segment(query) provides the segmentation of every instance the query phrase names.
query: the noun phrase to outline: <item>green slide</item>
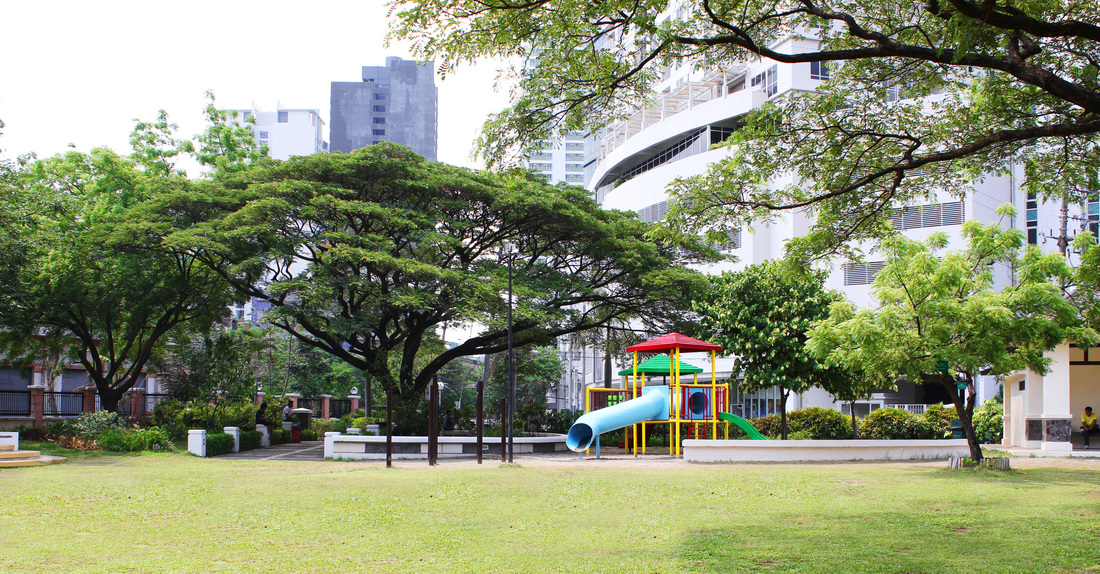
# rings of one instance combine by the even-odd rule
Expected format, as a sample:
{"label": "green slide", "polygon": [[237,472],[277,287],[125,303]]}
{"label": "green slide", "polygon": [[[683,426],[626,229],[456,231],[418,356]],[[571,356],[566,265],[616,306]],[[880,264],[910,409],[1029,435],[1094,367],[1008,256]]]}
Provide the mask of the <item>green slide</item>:
{"label": "green slide", "polygon": [[733,423],[744,431],[751,439],[758,440],[767,440],[765,436],[760,433],[753,425],[743,418],[739,416],[730,413],[720,412],[719,415],[719,419],[725,421]]}

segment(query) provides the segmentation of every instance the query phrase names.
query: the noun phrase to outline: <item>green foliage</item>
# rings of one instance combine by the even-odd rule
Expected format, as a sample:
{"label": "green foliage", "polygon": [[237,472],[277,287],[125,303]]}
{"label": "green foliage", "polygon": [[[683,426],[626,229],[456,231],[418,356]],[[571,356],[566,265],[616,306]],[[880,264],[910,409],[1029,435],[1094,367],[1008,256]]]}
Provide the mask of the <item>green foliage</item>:
{"label": "green foliage", "polygon": [[183,402],[176,400],[164,400],[157,403],[154,408],[153,417],[153,424],[164,427],[171,437],[175,439],[186,438],[188,429],[204,429],[211,433],[223,431],[224,427],[237,427],[243,430],[255,430],[255,408],[251,402],[247,401],[213,403],[202,401]]}
{"label": "green foliage", "polygon": [[142,429],[113,429],[105,431],[97,442],[103,450],[129,452],[163,450],[171,450],[175,448],[167,432],[162,427],[151,427]]}
{"label": "green foliage", "polygon": [[[502,75],[517,79],[510,106],[489,120],[478,144],[491,165],[521,163],[524,148],[572,130],[592,132],[656,106],[652,101],[670,69],[732,70],[769,60],[805,71],[811,62],[826,62],[830,77],[811,92],[794,91],[738,118],[738,128],[724,144],[732,151],[703,174],[675,183],[667,225],[676,233],[724,233],[773,220],[778,211],[811,212],[807,237],[789,243],[788,249],[829,255],[847,250],[851,240],[889,236],[888,216],[899,204],[918,203],[945,191],[965,195],[984,174],[1007,174],[1009,164],[1024,165],[1023,188],[1043,198],[1069,196],[1074,201],[1095,193],[1100,157],[1094,152],[1100,122],[1081,123],[1081,116],[1100,113],[1100,85],[1095,57],[1097,12],[1093,3],[1056,0],[1040,2],[931,2],[920,4],[858,0],[838,4],[750,2],[721,3],[692,0],[671,5],[666,1],[465,2],[458,0],[418,0],[399,4],[393,37],[411,41],[416,57],[436,62],[442,71],[487,58],[511,63]],[[621,174],[613,171],[595,186],[613,186]],[[788,48],[793,37],[802,43],[796,51]]]}
{"label": "green foliage", "polygon": [[324,437],[325,433],[337,431],[341,432],[348,427],[338,428],[338,421],[319,419],[313,419],[311,422],[311,429],[315,431],[319,437]]}
{"label": "green foliage", "polygon": [[242,451],[260,448],[262,444],[262,432],[255,430],[241,430],[239,437],[239,450]]}
{"label": "green foliage", "polygon": [[125,430],[126,426],[125,420],[116,413],[103,410],[83,413],[78,417],[63,422],[60,430],[60,434],[71,436],[86,440],[97,440],[109,431],[118,430]]}
{"label": "green foliage", "polygon": [[861,438],[871,440],[880,439],[930,439],[943,438],[936,428],[924,417],[902,409],[892,408],[885,408],[872,411],[861,423],[859,433]]}
{"label": "green foliage", "polygon": [[302,429],[300,432],[300,437],[302,441],[318,441],[318,431],[311,429]]}
{"label": "green foliage", "polygon": [[980,407],[975,410],[973,419],[975,431],[979,440],[985,443],[1001,444],[1003,436],[1003,403],[997,398],[991,398],[982,403]]}
{"label": "green foliage", "polygon": [[576,413],[569,411],[549,411],[544,407],[534,404],[524,404],[517,407],[516,414],[515,429],[516,433],[567,433],[572,424],[582,413]]}
{"label": "green foliage", "polygon": [[[556,348],[549,346],[543,347],[526,347],[514,350],[517,405],[530,406],[545,410],[547,392],[560,383],[565,369]],[[492,362],[493,369],[490,383],[486,389],[486,404],[497,404],[501,398],[506,396],[508,387],[507,374],[507,352],[495,356]]]}
{"label": "green foliage", "polygon": [[922,415],[929,423],[939,438],[950,438],[951,433],[950,428],[952,420],[960,418],[953,404],[949,406],[941,403],[928,406]]}
{"label": "green foliage", "polygon": [[212,457],[232,452],[234,444],[234,440],[232,436],[223,432],[217,432],[206,434],[206,453],[207,457]]}
{"label": "green foliage", "polygon": [[[845,440],[852,439],[851,419],[836,409],[817,407],[811,407],[790,412],[788,420],[792,432],[799,433],[805,433],[809,439],[818,440]],[[787,438],[794,438],[792,435]]]}
{"label": "green foliage", "polygon": [[261,330],[235,329],[202,334],[184,334],[169,351],[158,356],[153,362],[160,382],[172,398],[187,401],[212,401],[216,399],[226,399],[234,401],[251,400],[256,391],[257,373],[260,369],[260,355],[271,349],[272,342]]}
{"label": "green foliage", "polygon": [[290,443],[292,439],[291,433],[288,431],[281,428],[278,428],[272,431],[271,444],[274,445]]}

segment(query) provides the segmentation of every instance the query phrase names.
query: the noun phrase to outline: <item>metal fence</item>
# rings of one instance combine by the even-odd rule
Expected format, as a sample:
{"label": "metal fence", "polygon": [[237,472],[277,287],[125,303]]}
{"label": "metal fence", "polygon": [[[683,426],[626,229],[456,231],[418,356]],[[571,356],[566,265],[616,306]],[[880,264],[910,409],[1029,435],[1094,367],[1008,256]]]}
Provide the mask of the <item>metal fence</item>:
{"label": "metal fence", "polygon": [[304,408],[313,410],[315,414],[319,414],[321,410],[321,399],[317,398],[299,398],[297,402],[297,408]]}
{"label": "metal fence", "polygon": [[83,411],[83,393],[79,392],[67,392],[60,391],[56,392],[44,392],[43,416],[48,417],[79,417]]}
{"label": "metal fence", "polygon": [[329,414],[330,418],[340,418],[351,413],[351,399],[330,399],[330,410]]}
{"label": "metal fence", "polygon": [[31,408],[30,395],[30,391],[0,391],[0,416],[30,416]]}
{"label": "metal fence", "polygon": [[168,399],[170,395],[163,393],[149,393],[145,395],[145,412],[148,416],[152,414],[156,404],[161,401]]}

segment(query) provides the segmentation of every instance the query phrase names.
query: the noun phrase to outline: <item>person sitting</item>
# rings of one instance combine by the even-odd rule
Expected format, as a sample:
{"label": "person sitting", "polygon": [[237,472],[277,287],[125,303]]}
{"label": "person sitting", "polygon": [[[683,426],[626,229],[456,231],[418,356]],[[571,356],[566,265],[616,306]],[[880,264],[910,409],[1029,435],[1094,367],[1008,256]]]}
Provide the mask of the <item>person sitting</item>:
{"label": "person sitting", "polygon": [[274,422],[266,413],[267,405],[266,403],[261,403],[256,413],[255,419],[256,425],[264,425],[270,432],[275,429]]}
{"label": "person sitting", "polygon": [[1090,435],[1091,433],[1100,431],[1100,427],[1098,427],[1097,416],[1094,414],[1091,406],[1085,408],[1084,412],[1081,417],[1081,425],[1080,429],[1083,435],[1084,441],[1084,449],[1090,449]]}
{"label": "person sitting", "polygon": [[284,424],[289,423],[291,424],[291,429],[296,429],[300,428],[300,424],[293,418],[291,413],[292,401],[288,401],[282,412],[282,420]]}

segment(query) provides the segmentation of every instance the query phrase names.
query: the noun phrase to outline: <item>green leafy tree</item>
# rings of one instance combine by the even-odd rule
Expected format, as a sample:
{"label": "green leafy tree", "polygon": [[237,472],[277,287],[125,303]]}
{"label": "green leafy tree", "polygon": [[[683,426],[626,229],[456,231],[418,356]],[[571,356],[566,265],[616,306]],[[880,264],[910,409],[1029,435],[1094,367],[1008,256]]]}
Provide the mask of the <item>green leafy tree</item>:
{"label": "green leafy tree", "polygon": [[943,233],[935,233],[923,242],[897,235],[884,243],[885,262],[872,287],[878,307],[857,310],[848,302],[833,303],[828,319],[818,324],[810,334],[809,346],[818,357],[860,370],[886,388],[902,377],[912,381],[929,380],[939,382],[951,398],[960,419],[974,460],[982,459],[980,443],[972,421],[977,395],[975,380],[979,374],[1002,376],[1023,368],[1044,374],[1050,361],[1043,354],[1068,338],[1081,342],[1095,342],[1098,333],[1082,325],[1078,311],[1060,295],[1058,288],[1041,277],[1025,272],[1017,285],[993,292],[994,264],[1015,265],[1022,242],[1021,232],[970,221],[961,228],[968,245],[967,249],[942,253],[948,240]]}
{"label": "green leafy tree", "polygon": [[[787,64],[825,63],[830,77],[817,91],[780,98],[743,118],[744,126],[728,141],[735,151],[706,174],[675,186],[670,221],[684,230],[741,226],[747,221],[766,219],[779,210],[809,209],[816,217],[808,237],[791,245],[820,252],[839,249],[848,239],[889,234],[882,220],[894,206],[946,189],[963,195],[980,173],[1003,173],[1009,161],[1022,161],[1026,171],[1025,188],[1043,198],[1090,195],[1096,188],[1100,154],[1095,144],[1100,128],[1099,9],[1096,3],[1059,0],[1040,2],[929,0],[917,3],[855,0],[846,3],[691,0],[615,0],[601,1],[419,0],[394,4],[398,22],[391,35],[412,41],[417,56],[436,61],[442,71],[489,56],[516,62],[507,76],[517,78],[511,106],[488,122],[481,143],[490,161],[519,159],[518,149],[553,132],[596,128],[634,112],[654,94],[652,88],[669,66],[735,72],[760,57]],[[782,41],[792,38],[801,42],[794,48]],[[800,39],[820,39],[816,48]],[[772,177],[789,173],[786,184]]]}
{"label": "green leafy tree", "polygon": [[183,401],[199,400],[208,401],[224,398],[235,401],[252,400],[255,395],[259,373],[259,356],[271,350],[272,342],[258,330],[219,330],[212,333],[191,334],[186,332],[152,361],[159,381],[173,398]]}
{"label": "green leafy tree", "polygon": [[[283,329],[305,345],[321,349],[360,369],[394,398],[398,422],[410,421],[430,379],[446,364],[460,357],[497,353],[506,348],[506,301],[508,266],[498,257],[502,248],[514,250],[515,345],[544,344],[561,335],[601,326],[610,321],[637,317],[660,331],[683,315],[680,306],[701,283],[701,276],[679,265],[716,255],[712,249],[688,245],[677,251],[645,239],[648,227],[629,214],[601,210],[580,188],[557,188],[519,175],[495,175],[429,162],[400,146],[381,144],[350,154],[322,154],[279,162],[261,162],[243,170],[219,175],[218,186],[196,194],[186,189],[147,213],[148,227],[169,226],[179,230],[163,239],[164,245],[187,249],[232,284],[239,294],[267,301],[274,307],[264,320]],[[444,350],[435,332],[443,324],[483,324],[484,328],[465,341]],[[429,343],[435,352],[423,353]]]}
{"label": "green leafy tree", "polygon": [[823,290],[824,273],[809,271],[799,264],[784,259],[751,266],[740,272],[727,272],[712,278],[711,287],[703,298],[695,301],[694,309],[702,315],[702,325],[709,330],[708,340],[721,345],[724,351],[738,356],[734,368],[743,375],[742,388],[750,392],[779,386],[781,395],[780,405],[781,436],[786,440],[788,431],[786,405],[791,392],[802,393],[814,387],[820,387],[837,392],[850,388],[860,380],[853,377],[842,368],[819,362],[806,347],[806,334],[814,323],[828,316],[829,305],[838,299],[839,295]]}
{"label": "green leafy tree", "polygon": [[[514,350],[517,407],[528,405],[545,408],[547,395],[550,390],[560,384],[565,367],[555,347],[526,347]],[[507,353],[501,353],[493,363],[493,372],[487,394],[488,404],[494,404],[507,395],[508,383]]]}
{"label": "green leafy tree", "polygon": [[[25,162],[8,181],[5,214],[16,214],[11,221],[19,251],[0,257],[0,274],[6,281],[4,328],[0,333],[0,350],[8,361],[26,363],[61,349],[84,367],[97,389],[104,409],[115,411],[123,394],[137,383],[150,360],[169,332],[186,325],[207,326],[225,311],[230,291],[221,279],[183,251],[166,248],[150,251],[131,225],[134,212],[156,194],[189,189],[194,185],[159,162],[155,167],[99,147],[88,153],[71,152],[43,160]],[[163,155],[134,151],[138,159]]]}

